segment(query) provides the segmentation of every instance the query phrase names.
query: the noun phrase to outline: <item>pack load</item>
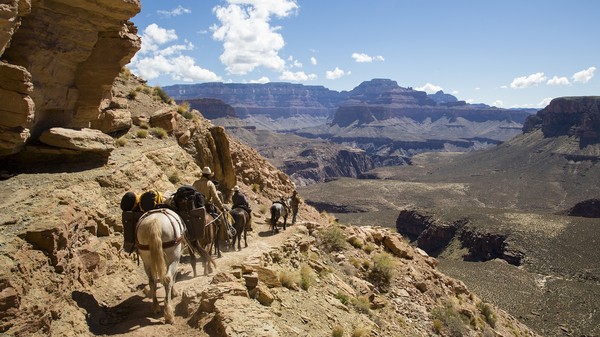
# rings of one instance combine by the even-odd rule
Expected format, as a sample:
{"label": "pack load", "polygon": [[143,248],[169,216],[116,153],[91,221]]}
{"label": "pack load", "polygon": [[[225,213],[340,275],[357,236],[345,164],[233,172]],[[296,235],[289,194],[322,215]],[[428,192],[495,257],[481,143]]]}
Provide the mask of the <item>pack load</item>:
{"label": "pack load", "polygon": [[173,197],[173,205],[185,224],[190,238],[192,240],[200,240],[204,238],[205,216],[206,215],[205,200],[204,196],[192,186],[187,185],[183,185],[176,191]]}
{"label": "pack load", "polygon": [[135,245],[135,230],[137,222],[144,213],[140,208],[140,196],[130,191],[124,194],[121,200],[120,206],[122,210],[122,219],[124,238],[124,244],[123,248],[125,252],[130,253],[134,251]]}
{"label": "pack load", "polygon": [[163,194],[155,190],[151,190],[143,193],[140,197],[139,202],[139,206],[141,211],[146,212],[159,207],[159,205],[163,203]]}

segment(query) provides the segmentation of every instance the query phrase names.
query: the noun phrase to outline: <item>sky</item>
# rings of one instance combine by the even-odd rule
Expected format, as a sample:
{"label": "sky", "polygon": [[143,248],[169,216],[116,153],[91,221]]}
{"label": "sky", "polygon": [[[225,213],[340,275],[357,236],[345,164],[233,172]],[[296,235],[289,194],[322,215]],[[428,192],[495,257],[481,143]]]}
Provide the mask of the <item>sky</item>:
{"label": "sky", "polygon": [[600,95],[600,1],[594,0],[254,0],[141,0],[142,10],[132,19],[142,39],[142,47],[129,64],[130,70],[153,86],[212,82],[243,83],[293,82],[308,85],[320,85],[335,91],[351,90],[363,82],[378,78],[394,80],[402,87],[434,93],[441,90],[469,103],[482,103],[504,108],[544,108],[553,97]]}

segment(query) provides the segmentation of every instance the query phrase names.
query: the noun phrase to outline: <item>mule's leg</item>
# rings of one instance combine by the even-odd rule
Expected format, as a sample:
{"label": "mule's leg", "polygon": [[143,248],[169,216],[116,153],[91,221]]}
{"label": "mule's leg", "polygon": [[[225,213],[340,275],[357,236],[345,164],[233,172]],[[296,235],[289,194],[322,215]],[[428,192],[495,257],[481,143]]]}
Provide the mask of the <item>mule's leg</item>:
{"label": "mule's leg", "polygon": [[196,266],[197,260],[194,251],[195,248],[192,246],[195,244],[197,244],[197,240],[194,240],[190,245],[188,248],[190,255],[190,261],[193,271],[194,278],[197,277],[197,271]]}
{"label": "mule's leg", "polygon": [[283,218],[284,218],[283,226],[283,230],[286,230],[287,217],[287,213]]}
{"label": "mule's leg", "polygon": [[164,310],[165,324],[174,324],[174,314],[173,309],[171,305],[171,298],[173,295],[173,288],[175,281],[175,276],[178,264],[176,259],[170,265],[164,280],[163,281],[163,285],[165,289]]}
{"label": "mule's leg", "polygon": [[[245,225],[243,230],[244,234],[245,246],[246,248],[248,247],[247,240],[247,229]],[[241,237],[240,240],[241,242]]]}
{"label": "mule's leg", "polygon": [[149,266],[144,268],[148,277],[149,283],[150,292],[147,297],[152,297],[153,302],[152,307],[152,314],[156,314],[160,312],[160,307],[157,298],[156,293],[157,287],[156,280],[153,279],[151,275],[151,271]]}

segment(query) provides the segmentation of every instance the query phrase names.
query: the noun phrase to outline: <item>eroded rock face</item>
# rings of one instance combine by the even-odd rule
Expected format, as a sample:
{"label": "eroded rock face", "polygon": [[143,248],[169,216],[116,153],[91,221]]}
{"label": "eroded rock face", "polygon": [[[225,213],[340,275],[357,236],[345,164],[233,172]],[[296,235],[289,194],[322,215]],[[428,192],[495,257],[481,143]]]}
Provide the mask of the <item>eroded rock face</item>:
{"label": "eroded rock face", "polygon": [[75,0],[17,0],[4,1],[0,7],[0,51],[3,62],[0,66],[0,100],[7,102],[0,111],[0,157],[20,152],[26,144],[37,140],[44,131],[52,127],[82,128],[87,127],[98,118],[100,102],[104,99],[110,99],[112,83],[122,67],[127,64],[141,46],[136,27],[127,20],[139,12],[141,8],[139,0],[109,0],[105,1]]}
{"label": "eroded rock face", "polygon": [[580,146],[584,147],[589,144],[593,144],[600,143],[600,96],[584,96],[580,97],[562,97],[553,99],[547,107],[527,119],[522,130],[526,133],[537,129],[541,129],[545,137],[556,137],[565,135],[578,137],[580,141]]}

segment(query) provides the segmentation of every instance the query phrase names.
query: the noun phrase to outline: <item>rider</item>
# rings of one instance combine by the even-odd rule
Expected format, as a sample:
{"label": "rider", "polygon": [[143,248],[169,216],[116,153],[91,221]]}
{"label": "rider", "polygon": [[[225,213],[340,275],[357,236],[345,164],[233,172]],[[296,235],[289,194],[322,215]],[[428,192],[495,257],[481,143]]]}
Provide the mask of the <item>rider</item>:
{"label": "rider", "polygon": [[296,218],[298,211],[299,205],[301,202],[301,198],[297,195],[297,191],[295,190],[294,190],[292,195],[289,200],[290,200],[290,206],[292,210],[292,224],[296,224]]}
{"label": "rider", "polygon": [[[245,196],[240,190],[239,186],[235,185],[233,189],[232,204],[232,209],[238,207],[244,209],[248,214],[250,219],[252,216],[252,212],[248,202]],[[252,231],[252,229],[250,225],[248,225],[248,231]]]}
{"label": "rider", "polygon": [[[218,212],[220,213],[228,211],[222,202],[220,198],[214,183],[210,179],[213,175],[211,168],[207,166],[203,168],[201,178],[197,180],[193,183],[193,187],[204,195],[206,201],[216,206]],[[227,236],[224,234],[228,231],[225,229],[231,226],[227,222],[227,216],[222,216],[223,220],[220,221],[221,225],[220,231],[226,240]],[[212,214],[217,218],[218,214]]]}

